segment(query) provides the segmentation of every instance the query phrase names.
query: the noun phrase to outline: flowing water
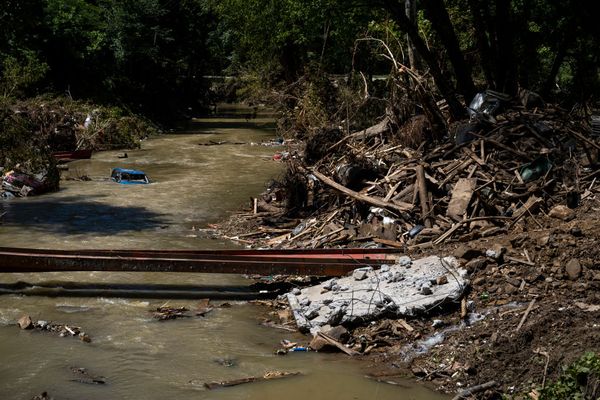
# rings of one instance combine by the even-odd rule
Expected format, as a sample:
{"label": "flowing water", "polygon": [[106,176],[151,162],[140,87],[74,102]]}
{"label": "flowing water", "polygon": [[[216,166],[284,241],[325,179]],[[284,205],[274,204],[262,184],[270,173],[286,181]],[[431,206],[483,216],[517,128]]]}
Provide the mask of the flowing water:
{"label": "flowing water", "polygon": [[[358,363],[340,354],[297,353],[279,356],[273,354],[282,338],[306,343],[307,337],[258,325],[267,311],[259,306],[241,302],[231,302],[231,307],[218,307],[205,316],[161,322],[153,319],[149,310],[165,304],[195,308],[195,302],[190,300],[125,299],[109,297],[37,297],[0,295],[0,400],[27,399],[46,390],[56,399],[299,399],[403,399],[430,400],[447,398],[414,384],[394,386],[365,379]],[[219,221],[264,189],[265,182],[279,174],[283,167],[271,159],[278,148],[251,144],[265,141],[274,137],[269,114],[254,116],[247,110],[230,109],[231,115],[193,121],[185,132],[172,133],[145,141],[140,150],[128,151],[128,158],[118,158],[123,152],[95,153],[92,159],[72,162],[64,176],[90,176],[91,181],[63,181],[59,192],[37,197],[1,202],[0,209],[7,212],[0,227],[0,246],[77,249],[88,248],[196,249],[234,247],[231,242],[214,238],[204,229],[209,223]],[[204,286],[246,286],[250,282],[241,276],[162,273],[98,273],[0,274],[0,285],[22,282],[60,287],[63,283],[82,284],[88,283],[148,285],[161,284]],[[47,320],[81,327],[92,337],[91,343],[41,332],[20,330],[14,323],[26,313],[34,320]],[[202,383],[261,375],[272,370],[302,372],[301,376],[267,382],[254,383],[210,391]],[[107,180],[111,167],[141,168],[154,181],[149,185],[120,185]],[[106,385],[90,385],[75,381],[71,367],[85,368],[92,374],[106,377]],[[211,141],[228,141],[224,145],[200,146]]]}

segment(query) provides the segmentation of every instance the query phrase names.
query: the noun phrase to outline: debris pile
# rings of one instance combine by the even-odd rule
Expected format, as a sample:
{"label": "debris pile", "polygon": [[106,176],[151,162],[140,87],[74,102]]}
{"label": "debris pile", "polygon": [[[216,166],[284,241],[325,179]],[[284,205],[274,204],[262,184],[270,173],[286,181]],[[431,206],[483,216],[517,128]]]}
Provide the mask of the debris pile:
{"label": "debris pile", "polygon": [[185,307],[171,307],[164,305],[159,307],[149,312],[153,313],[153,318],[157,319],[161,321],[171,320],[181,318],[189,318],[193,316],[193,315],[203,317],[207,314],[213,310],[213,308],[210,304],[210,299],[201,299],[197,305],[197,309],[193,312]]}
{"label": "debris pile", "polygon": [[90,343],[91,339],[80,327],[54,323],[50,321],[39,320],[35,322],[27,315],[25,315],[19,319],[17,323],[21,330],[27,330],[34,329],[38,331],[45,331],[54,333],[61,337],[78,337],[82,342]]}
{"label": "debris pile", "polygon": [[[494,116],[498,109],[475,113],[470,120],[454,123],[445,142],[432,145],[425,141],[415,150],[402,144],[404,136],[415,134],[402,131],[392,135],[385,123],[377,129],[374,135],[358,132],[331,143],[319,135],[320,147],[326,149],[312,165],[307,165],[306,160],[315,158],[305,154],[304,161],[290,161],[288,175],[296,181],[296,190],[282,190],[288,196],[280,202],[264,196],[253,206],[258,224],[272,227],[260,229],[244,237],[244,243],[258,246],[305,247],[364,246],[368,243],[411,249],[440,244],[452,238],[464,241],[505,232],[523,219],[535,219],[535,215],[560,205],[559,219],[595,193],[599,145],[588,120],[552,106],[530,110],[516,106]],[[282,234],[273,236],[274,229],[295,220],[290,216],[301,209],[295,226]]]}
{"label": "debris pile", "polygon": [[7,199],[18,197],[24,197],[41,194],[51,189],[51,185],[48,181],[47,171],[34,175],[11,170],[2,175],[0,183],[0,198]]}

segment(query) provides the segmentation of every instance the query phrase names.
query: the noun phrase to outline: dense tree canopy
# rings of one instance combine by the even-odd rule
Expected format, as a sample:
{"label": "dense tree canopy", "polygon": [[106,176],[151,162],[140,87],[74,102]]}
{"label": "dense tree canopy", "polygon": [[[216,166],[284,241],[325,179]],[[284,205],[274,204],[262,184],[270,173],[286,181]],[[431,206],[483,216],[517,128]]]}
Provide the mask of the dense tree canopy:
{"label": "dense tree canopy", "polygon": [[[410,65],[409,55],[413,49],[421,61],[413,66],[433,77],[441,95],[460,113],[457,94],[467,100],[479,89],[491,88],[514,95],[521,86],[564,101],[586,101],[596,97],[600,86],[599,72],[600,36],[599,28],[585,2],[578,0],[555,2],[544,0],[287,0],[4,0],[0,12],[0,96],[24,96],[43,91],[67,92],[74,97],[127,105],[134,110],[156,116],[176,115],[179,111],[202,106],[207,98],[204,75],[239,74],[249,71],[259,71],[267,84],[293,81],[303,74],[307,66],[317,66],[322,72],[345,74],[355,70],[369,75],[390,72],[389,53],[405,65]],[[416,4],[416,16],[406,12],[406,4]],[[389,48],[383,51],[381,42]]]}

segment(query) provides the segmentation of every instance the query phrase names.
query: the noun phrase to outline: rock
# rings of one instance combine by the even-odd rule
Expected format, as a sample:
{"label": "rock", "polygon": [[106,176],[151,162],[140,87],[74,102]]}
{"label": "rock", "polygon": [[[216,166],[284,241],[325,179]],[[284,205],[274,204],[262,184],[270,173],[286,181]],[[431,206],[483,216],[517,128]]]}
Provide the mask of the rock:
{"label": "rock", "polygon": [[564,205],[558,205],[554,207],[553,207],[548,214],[550,217],[560,219],[564,221],[567,221],[573,219],[575,215],[575,212],[566,206]]}
{"label": "rock", "polygon": [[521,285],[521,280],[516,278],[510,277],[506,277],[506,282],[513,286],[518,287]]}
{"label": "rock", "polygon": [[396,271],[388,277],[388,282],[394,283],[395,282],[399,282],[405,279],[405,277],[403,273],[399,271]]}
{"label": "rock", "polygon": [[575,237],[582,237],[583,235],[583,231],[578,227],[574,227],[570,229],[570,234]]}
{"label": "rock", "polygon": [[545,235],[541,237],[540,237],[537,242],[539,246],[546,246],[550,243],[551,239],[550,235]]}
{"label": "rock", "polygon": [[391,268],[389,265],[385,264],[381,266],[380,271],[381,273],[385,272],[389,272]]}
{"label": "rock", "polygon": [[515,294],[518,290],[518,288],[509,283],[507,283],[504,287],[504,293],[505,293],[509,295]]}
{"label": "rock", "polygon": [[325,347],[329,346],[329,342],[320,336],[319,335],[315,335],[309,344],[309,347],[315,351],[322,351]]}
{"label": "rock", "polygon": [[33,323],[31,319],[28,315],[25,315],[18,320],[18,324],[20,328],[24,330],[33,328]]}
{"label": "rock", "polygon": [[434,319],[432,322],[432,327],[435,328],[441,327],[444,326],[444,322],[443,321],[438,319]]}
{"label": "rock", "polygon": [[569,280],[576,280],[580,277],[582,270],[581,266],[578,259],[571,259],[566,265],[565,267],[565,271],[568,276]]}
{"label": "rock", "polygon": [[307,319],[311,320],[315,318],[319,315],[319,308],[315,307],[310,307],[304,314]]}
{"label": "rock", "polygon": [[323,283],[323,288],[328,290],[332,290],[332,288],[336,285],[337,281],[336,279],[332,279]]}
{"label": "rock", "polygon": [[291,291],[291,293],[297,296],[301,294],[301,290],[300,289],[295,287]]}
{"label": "rock", "polygon": [[430,284],[428,283],[424,284],[423,284],[420,290],[420,293],[424,295],[431,295],[433,292]]}
{"label": "rock", "polygon": [[324,333],[338,341],[343,342],[348,338],[349,334],[348,330],[339,324],[338,326],[332,327],[326,328],[328,327],[323,327],[322,330]]}
{"label": "rock", "polygon": [[412,260],[410,257],[406,256],[402,256],[398,258],[396,264],[402,267],[410,267],[412,264]]}
{"label": "rock", "polygon": [[501,261],[507,249],[503,246],[500,244],[496,244],[490,249],[486,250],[486,254],[485,252],[486,257],[492,258],[498,261]]}
{"label": "rock", "polygon": [[436,280],[436,284],[439,285],[443,285],[448,283],[448,279],[446,275],[442,275],[444,276],[437,277]]}
{"label": "rock", "polygon": [[311,300],[306,297],[303,298],[299,300],[299,304],[304,307],[306,307],[310,305],[311,304]]}
{"label": "rock", "polygon": [[480,256],[484,253],[479,249],[472,248],[465,245],[459,247],[454,251],[453,255],[457,258],[461,258],[467,260],[471,260]]}
{"label": "rock", "polygon": [[486,254],[486,257],[492,258],[496,259],[497,258],[497,254],[494,250],[488,249],[485,254]]}
{"label": "rock", "polygon": [[327,324],[334,326],[339,325],[343,318],[345,313],[345,311],[343,307],[336,307],[329,315],[327,320]]}
{"label": "rock", "polygon": [[481,269],[485,267],[486,261],[486,259],[482,258],[478,258],[471,260],[465,264],[465,269],[466,267],[467,272],[472,273]]}
{"label": "rock", "polygon": [[368,275],[367,271],[366,271],[362,269],[358,269],[353,271],[353,277],[356,281],[360,281],[366,279]]}

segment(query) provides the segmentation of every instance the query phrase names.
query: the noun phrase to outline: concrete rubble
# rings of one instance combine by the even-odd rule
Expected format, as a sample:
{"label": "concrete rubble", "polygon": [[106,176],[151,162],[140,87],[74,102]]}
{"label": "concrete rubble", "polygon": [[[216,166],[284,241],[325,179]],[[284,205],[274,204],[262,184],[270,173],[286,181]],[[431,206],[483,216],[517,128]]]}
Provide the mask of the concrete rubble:
{"label": "concrete rubble", "polygon": [[444,257],[433,256],[413,261],[408,256],[403,256],[393,265],[384,265],[379,269],[375,270],[371,267],[356,268],[348,277],[328,280],[318,285],[287,293],[287,297],[299,330],[316,335],[323,326],[333,326],[370,321],[386,316],[413,316],[446,302],[459,300],[467,286],[466,271],[458,268],[457,260],[453,257]]}

